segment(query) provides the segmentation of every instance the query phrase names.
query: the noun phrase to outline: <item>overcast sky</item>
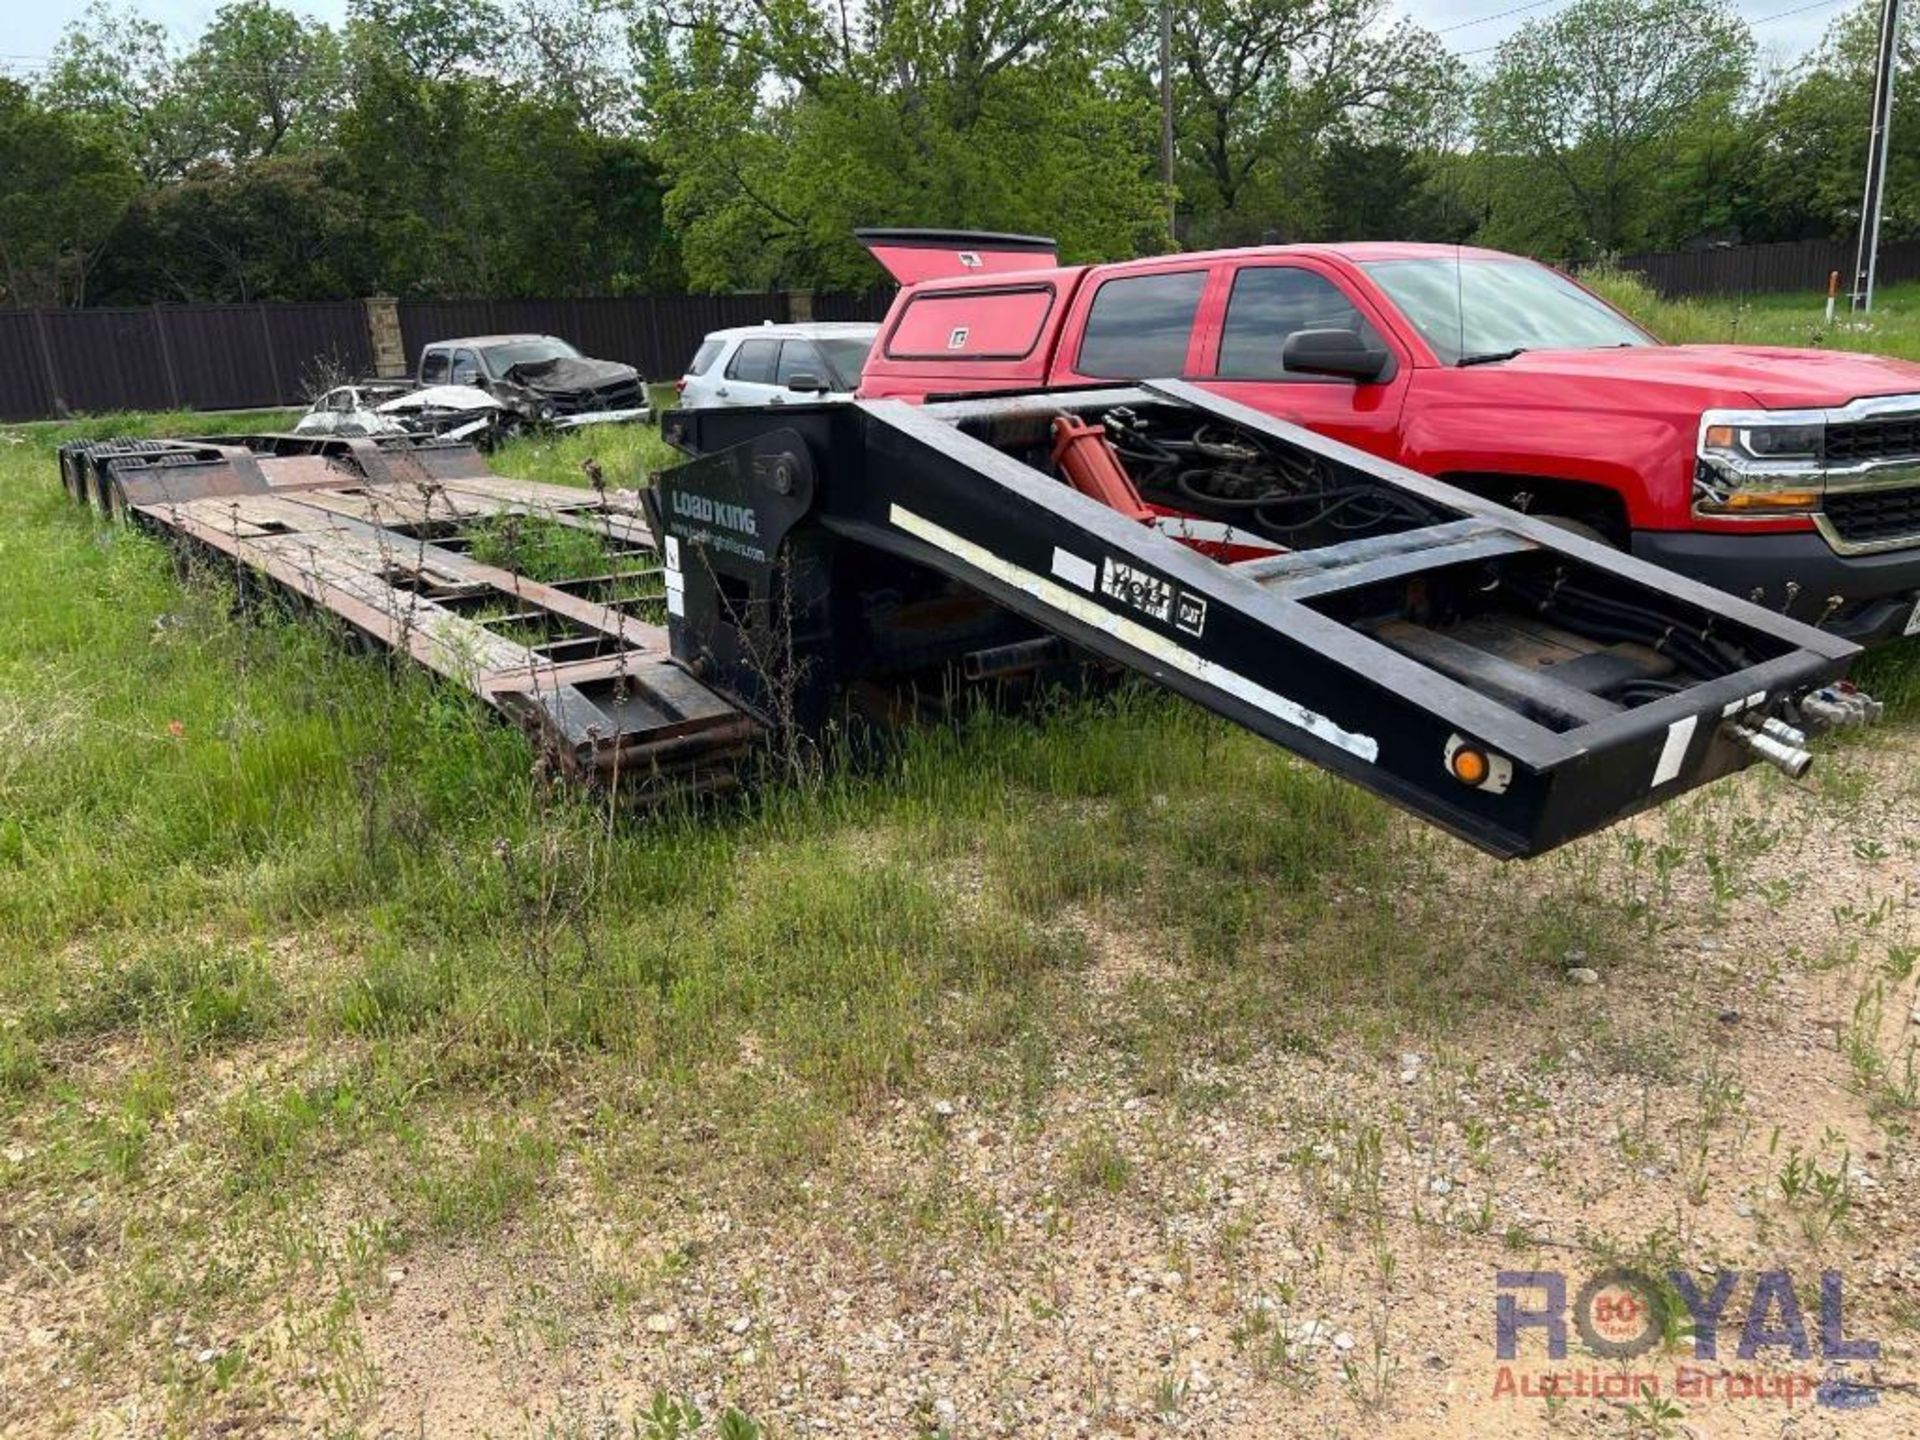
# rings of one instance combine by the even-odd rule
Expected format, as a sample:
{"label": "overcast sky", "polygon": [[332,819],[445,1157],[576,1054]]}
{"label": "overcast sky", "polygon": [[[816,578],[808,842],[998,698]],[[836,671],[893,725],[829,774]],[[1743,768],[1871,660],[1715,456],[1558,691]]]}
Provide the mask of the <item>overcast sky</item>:
{"label": "overcast sky", "polygon": [[[1529,20],[1549,15],[1568,0],[1411,0],[1392,0],[1398,8],[1441,34],[1448,45],[1477,65],[1489,58],[1490,48]],[[1763,55],[1777,63],[1787,63],[1817,45],[1829,22],[1848,8],[1851,0],[1837,0],[1803,9],[1809,0],[1732,0],[1738,10],[1753,23],[1789,10],[1798,12],[1754,27],[1754,35]],[[84,11],[88,0],[3,0],[9,15],[0,24],[0,62],[13,74],[26,73],[51,50],[65,26]],[[138,0],[140,9],[167,24],[184,42],[197,34],[217,7],[217,0]],[[295,7],[336,24],[343,18],[347,0],[309,0]]]}

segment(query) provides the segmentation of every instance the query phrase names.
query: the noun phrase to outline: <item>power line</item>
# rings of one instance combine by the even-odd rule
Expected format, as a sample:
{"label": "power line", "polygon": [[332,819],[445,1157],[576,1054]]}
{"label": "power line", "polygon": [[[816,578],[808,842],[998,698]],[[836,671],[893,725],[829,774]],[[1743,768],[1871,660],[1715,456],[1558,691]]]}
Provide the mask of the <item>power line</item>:
{"label": "power line", "polygon": [[[1756,27],[1849,2],[1849,0],[1812,0],[1806,3],[1752,18],[1741,17],[1750,28]],[[1531,3],[1495,13],[1474,21],[1463,22],[1434,31],[1436,35],[1503,18],[1515,14],[1540,8],[1558,0],[1531,0]],[[1457,58],[1466,58],[1495,51],[1503,44],[1504,40],[1466,50],[1453,52]]]}
{"label": "power line", "polygon": [[1812,3],[1804,4],[1756,18],[1748,21],[1749,27],[1767,24],[1815,10],[1829,8],[1834,5],[1844,3],[1846,0],[1812,0]]}
{"label": "power line", "polygon": [[1558,3],[1558,0],[1529,0],[1529,2],[1474,19],[1464,21],[1439,28],[1430,33],[1442,35],[1466,28],[1471,28],[1505,18],[1509,16],[1541,8],[1549,4]]}

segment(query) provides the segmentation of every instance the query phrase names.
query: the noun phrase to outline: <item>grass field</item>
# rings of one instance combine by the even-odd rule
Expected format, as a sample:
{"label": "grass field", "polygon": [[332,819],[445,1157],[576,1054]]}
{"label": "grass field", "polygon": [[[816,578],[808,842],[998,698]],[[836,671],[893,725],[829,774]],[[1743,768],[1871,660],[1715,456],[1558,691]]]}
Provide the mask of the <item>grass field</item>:
{"label": "grass field", "polygon": [[1660,299],[1636,274],[1601,269],[1583,272],[1580,279],[1669,343],[1733,343],[1844,349],[1920,359],[1920,284],[1902,284],[1880,290],[1871,315],[1849,317],[1843,296],[1833,326],[1824,322],[1825,294],[1778,294],[1672,301]]}
{"label": "grass field", "polygon": [[[728,805],[635,817],[540,782],[527,744],[462,698],[294,621],[234,615],[222,574],[179,575],[159,544],[70,507],[58,488],[52,449],[73,434],[210,432],[218,417],[142,416],[0,434],[0,1325],[0,1428],[15,1434],[941,1435],[1679,1433],[1680,1416],[1629,1404],[1503,1406],[1489,1397],[1493,1272],[1612,1263],[1844,1266],[1851,1327],[1911,1352],[1920,1298],[1900,1257],[1915,1247],[1912,871],[1920,710],[1909,697],[1884,735],[1842,747],[1807,788],[1752,774],[1530,866],[1501,868],[1188,706],[1146,692],[913,734],[884,763],[773,786]],[[503,473],[573,483],[590,454],[621,484],[666,458],[651,430],[519,441],[495,458]],[[1915,1409],[1893,1392],[1860,1433],[1910,1434]],[[1902,699],[1912,666],[1893,655],[1876,673]]]}

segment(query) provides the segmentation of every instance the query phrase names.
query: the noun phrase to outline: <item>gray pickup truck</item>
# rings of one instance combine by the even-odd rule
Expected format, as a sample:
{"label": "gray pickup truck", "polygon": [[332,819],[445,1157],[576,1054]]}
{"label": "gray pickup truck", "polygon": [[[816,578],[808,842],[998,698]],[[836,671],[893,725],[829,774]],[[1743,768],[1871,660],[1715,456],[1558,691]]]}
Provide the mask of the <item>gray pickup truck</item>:
{"label": "gray pickup truck", "polygon": [[590,424],[649,420],[651,413],[645,379],[631,365],[586,357],[566,341],[549,335],[507,334],[443,340],[425,346],[416,373],[420,387],[474,386],[489,392],[503,407],[526,422],[565,429]]}

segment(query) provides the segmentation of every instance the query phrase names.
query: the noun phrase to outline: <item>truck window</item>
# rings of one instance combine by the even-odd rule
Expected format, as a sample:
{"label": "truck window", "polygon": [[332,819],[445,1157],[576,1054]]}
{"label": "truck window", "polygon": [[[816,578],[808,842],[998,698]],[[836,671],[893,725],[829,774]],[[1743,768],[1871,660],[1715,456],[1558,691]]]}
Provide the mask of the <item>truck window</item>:
{"label": "truck window", "polygon": [[749,339],[740,343],[725,372],[727,378],[749,383],[772,384],[779,342],[772,339]]}
{"label": "truck window", "polygon": [[1142,378],[1180,376],[1185,370],[1192,327],[1206,280],[1206,271],[1197,270],[1114,278],[1100,285],[1092,303],[1076,366],[1079,374],[1104,378]]}
{"label": "truck window", "polygon": [[471,385],[477,383],[480,378],[480,368],[477,356],[472,350],[461,349],[453,352],[450,381],[454,385]]}
{"label": "truck window", "polygon": [[449,364],[449,356],[447,351],[430,349],[424,353],[420,372],[421,384],[429,386],[447,383]]}
{"label": "truck window", "polygon": [[1334,283],[1318,273],[1292,266],[1246,266],[1235,275],[1223,329],[1217,371],[1218,378],[1249,379],[1286,378],[1281,352],[1289,337],[1301,330],[1340,329],[1356,332],[1373,345],[1381,344],[1378,334]]}
{"label": "truck window", "polygon": [[828,374],[822,377],[839,389],[853,389],[859,381],[872,345],[872,338],[824,337],[818,343],[818,347],[828,366]]}
{"label": "truck window", "polygon": [[524,364],[533,364],[563,358],[579,358],[579,352],[572,346],[556,337],[543,336],[487,347],[481,352],[491,374],[496,377],[504,377],[513,366]]}
{"label": "truck window", "polygon": [[724,341],[710,339],[703,342],[690,362],[685,373],[692,375],[703,375],[724,348]]}
{"label": "truck window", "polygon": [[793,376],[805,373],[823,381],[829,377],[813,344],[808,340],[788,339],[782,344],[774,382],[783,386],[791,384]]}

